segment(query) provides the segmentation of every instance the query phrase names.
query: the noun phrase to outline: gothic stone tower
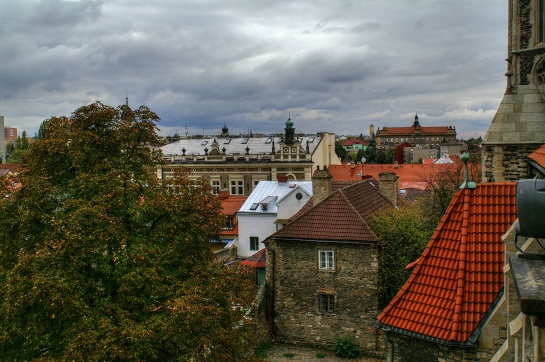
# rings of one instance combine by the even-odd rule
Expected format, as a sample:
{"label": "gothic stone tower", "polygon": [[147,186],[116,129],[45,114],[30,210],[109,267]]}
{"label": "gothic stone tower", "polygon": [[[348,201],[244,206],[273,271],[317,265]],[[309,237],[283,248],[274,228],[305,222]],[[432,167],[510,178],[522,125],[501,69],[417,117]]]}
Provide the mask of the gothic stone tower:
{"label": "gothic stone tower", "polygon": [[483,141],[482,157],[483,161],[483,181],[514,181],[525,177],[528,173],[526,157],[545,142],[545,0],[509,0],[507,73],[507,88],[501,103]]}

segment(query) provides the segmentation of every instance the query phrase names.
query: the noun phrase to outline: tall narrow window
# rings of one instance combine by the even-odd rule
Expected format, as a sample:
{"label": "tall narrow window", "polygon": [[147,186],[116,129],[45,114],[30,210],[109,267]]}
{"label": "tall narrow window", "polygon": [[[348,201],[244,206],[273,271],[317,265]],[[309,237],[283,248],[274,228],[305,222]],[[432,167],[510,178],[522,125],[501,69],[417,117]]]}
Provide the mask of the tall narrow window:
{"label": "tall narrow window", "polygon": [[539,19],[538,24],[539,22],[538,36],[538,40],[540,43],[544,41],[545,41],[545,32],[543,28],[545,27],[545,0],[539,0],[539,4],[538,15]]}
{"label": "tall narrow window", "polygon": [[334,313],[335,309],[335,305],[334,294],[319,293],[318,296],[318,312],[321,313]]}
{"label": "tall narrow window", "polygon": [[214,180],[211,182],[212,186],[212,190],[213,194],[218,194],[220,189],[220,181],[218,180]]}
{"label": "tall narrow window", "polygon": [[334,264],[334,251],[330,250],[320,250],[319,253],[319,269],[324,270],[334,270],[335,265]]}
{"label": "tall narrow window", "polygon": [[259,250],[259,239],[260,238],[251,236],[250,239],[250,250]]}

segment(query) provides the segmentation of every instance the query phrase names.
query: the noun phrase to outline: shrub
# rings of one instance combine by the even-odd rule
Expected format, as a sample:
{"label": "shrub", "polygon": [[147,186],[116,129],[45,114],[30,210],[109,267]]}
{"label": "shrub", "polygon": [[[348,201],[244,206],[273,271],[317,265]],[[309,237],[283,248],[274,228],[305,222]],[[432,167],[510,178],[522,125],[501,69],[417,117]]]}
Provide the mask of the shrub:
{"label": "shrub", "polygon": [[334,351],[337,356],[344,358],[351,358],[349,359],[356,358],[359,354],[359,350],[357,346],[355,346],[349,338],[336,338],[335,340]]}

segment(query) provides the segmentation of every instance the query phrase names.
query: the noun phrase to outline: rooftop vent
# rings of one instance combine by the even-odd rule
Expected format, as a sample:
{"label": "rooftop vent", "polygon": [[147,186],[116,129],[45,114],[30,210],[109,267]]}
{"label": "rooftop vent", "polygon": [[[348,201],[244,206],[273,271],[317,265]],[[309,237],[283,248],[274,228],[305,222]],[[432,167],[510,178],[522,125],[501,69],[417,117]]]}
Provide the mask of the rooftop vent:
{"label": "rooftop vent", "polygon": [[518,221],[516,228],[516,233],[520,236],[539,238],[545,238],[545,224],[543,221],[545,218],[545,179],[527,179],[517,181],[516,205]]}

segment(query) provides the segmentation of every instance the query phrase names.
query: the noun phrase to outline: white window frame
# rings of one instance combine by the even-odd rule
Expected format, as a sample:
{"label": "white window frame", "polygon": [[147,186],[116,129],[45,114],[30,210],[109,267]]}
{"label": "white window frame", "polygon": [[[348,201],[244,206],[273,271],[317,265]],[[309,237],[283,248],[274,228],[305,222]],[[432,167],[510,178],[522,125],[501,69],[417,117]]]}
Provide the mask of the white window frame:
{"label": "white window frame", "polygon": [[320,270],[335,270],[335,254],[334,250],[318,250],[318,265]]}
{"label": "white window frame", "polygon": [[244,195],[244,181],[242,180],[230,180],[230,187],[231,195]]}

